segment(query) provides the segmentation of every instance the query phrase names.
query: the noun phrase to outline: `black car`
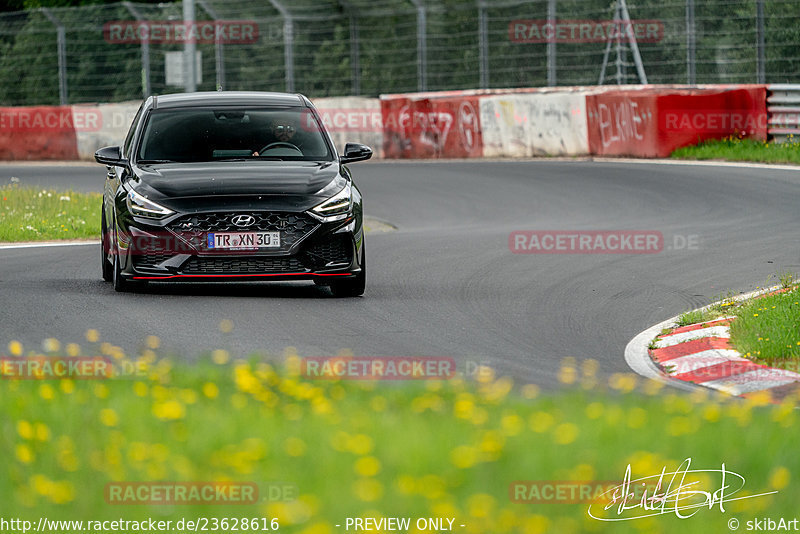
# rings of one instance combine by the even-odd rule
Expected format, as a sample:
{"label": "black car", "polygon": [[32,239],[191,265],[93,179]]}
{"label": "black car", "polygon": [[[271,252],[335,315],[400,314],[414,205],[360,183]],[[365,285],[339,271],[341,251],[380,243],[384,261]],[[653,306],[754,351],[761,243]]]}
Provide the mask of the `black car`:
{"label": "black car", "polygon": [[340,157],[313,104],[303,95],[248,92],[207,92],[150,97],[142,104],[121,147],[106,147],[95,152],[96,161],[107,166],[102,213],[102,275],[119,292],[139,283],[173,281],[313,280],[316,284],[329,286],[335,296],[359,296],[365,291],[366,271],[361,193],[354,183],[346,164],[371,158],[370,147],[349,143]]}

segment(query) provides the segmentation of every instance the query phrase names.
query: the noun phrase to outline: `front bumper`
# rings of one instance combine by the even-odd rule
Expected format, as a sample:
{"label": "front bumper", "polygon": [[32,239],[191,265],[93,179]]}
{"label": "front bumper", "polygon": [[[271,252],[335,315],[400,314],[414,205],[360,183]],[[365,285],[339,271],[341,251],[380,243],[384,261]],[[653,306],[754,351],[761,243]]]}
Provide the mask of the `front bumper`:
{"label": "front bumper", "polygon": [[[266,280],[316,280],[320,282],[356,276],[361,270],[363,231],[360,212],[345,220],[332,223],[322,223],[302,213],[255,212],[258,222],[254,228],[241,229],[232,227],[227,222],[233,213],[210,212],[174,216],[158,225],[133,217],[124,229],[117,228],[117,245],[121,274],[124,279],[142,281],[243,281]],[[207,249],[208,232],[251,231],[277,231],[281,233],[281,246],[274,249],[243,250],[242,251]]]}

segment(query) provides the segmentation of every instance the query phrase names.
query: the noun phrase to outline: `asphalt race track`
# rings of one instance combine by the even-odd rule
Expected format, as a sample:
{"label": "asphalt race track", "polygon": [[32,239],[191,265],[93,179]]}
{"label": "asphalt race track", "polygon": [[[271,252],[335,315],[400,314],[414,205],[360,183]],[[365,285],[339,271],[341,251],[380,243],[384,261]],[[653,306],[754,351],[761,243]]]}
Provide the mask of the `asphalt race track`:
{"label": "asphalt race track", "polygon": [[[149,334],[161,337],[163,351],[188,359],[220,347],[240,356],[254,352],[276,357],[289,345],[305,356],[335,355],[344,349],[360,356],[452,356],[461,364],[487,361],[502,373],[545,386],[553,384],[562,358],[597,359],[605,373],[629,371],[622,356],[625,345],[637,332],[678,313],[707,303],[720,294],[754,289],[780,270],[800,271],[800,171],[791,170],[640,163],[542,160],[531,162],[366,163],[351,166],[365,198],[366,214],[394,223],[398,231],[367,235],[368,283],[364,298],[336,299],[315,286],[294,283],[235,285],[152,285],[140,293],[118,294],[100,278],[98,245],[0,250],[1,355],[10,340],[20,340],[27,349],[39,349],[44,337],[88,346],[83,334],[90,328],[98,329],[102,339],[135,354]],[[656,230],[664,234],[665,251],[648,255],[573,254],[511,254],[507,241],[513,230],[620,230]],[[1,165],[0,184],[17,175],[24,184],[101,191],[105,172],[101,166]],[[674,250],[675,237],[699,236],[697,250]],[[233,320],[234,331],[223,335],[218,327],[222,319]]]}

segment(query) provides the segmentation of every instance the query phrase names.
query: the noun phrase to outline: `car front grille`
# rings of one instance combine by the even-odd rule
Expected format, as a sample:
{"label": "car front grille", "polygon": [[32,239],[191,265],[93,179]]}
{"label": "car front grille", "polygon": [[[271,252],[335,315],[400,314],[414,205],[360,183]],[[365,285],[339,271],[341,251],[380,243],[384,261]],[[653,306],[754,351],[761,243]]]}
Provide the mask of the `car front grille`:
{"label": "car front grille", "polygon": [[295,272],[302,272],[307,270],[297,258],[261,257],[200,257],[194,256],[183,267],[182,272],[186,274],[261,274]]}
{"label": "car front grille", "polygon": [[[199,275],[258,274],[313,272],[331,266],[350,265],[353,257],[352,238],[348,235],[329,235],[319,238],[310,235],[320,226],[315,220],[303,214],[281,213],[248,213],[256,218],[256,223],[246,228],[240,228],[233,225],[230,218],[243,213],[221,213],[183,216],[167,225],[171,234],[157,236],[137,237],[132,248],[134,267],[149,272],[168,272]],[[260,231],[278,231],[281,236],[281,248],[241,251],[206,248],[208,232],[237,232]],[[172,258],[176,259],[164,268],[162,264]],[[299,249],[295,254],[291,248],[295,244]],[[300,244],[306,237],[310,238]]]}
{"label": "car front grille", "polygon": [[[311,234],[320,224],[310,216],[300,213],[272,212],[219,212],[215,213],[204,213],[180,217],[168,225],[169,230],[185,239],[194,241],[198,238],[204,238],[207,233],[214,232],[280,232],[281,238],[281,247],[274,251],[286,251],[290,249],[299,241]],[[252,215],[255,219],[255,223],[246,227],[235,226],[231,220],[238,215]],[[202,239],[197,242],[206,243]]]}

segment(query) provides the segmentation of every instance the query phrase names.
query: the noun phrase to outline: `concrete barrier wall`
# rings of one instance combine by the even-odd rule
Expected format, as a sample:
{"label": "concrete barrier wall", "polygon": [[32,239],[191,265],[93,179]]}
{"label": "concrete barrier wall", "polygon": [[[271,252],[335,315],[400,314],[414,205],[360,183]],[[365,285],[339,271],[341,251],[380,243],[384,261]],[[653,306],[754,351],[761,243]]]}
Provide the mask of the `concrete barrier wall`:
{"label": "concrete barrier wall", "polygon": [[76,128],[77,140],[77,150],[79,158],[83,160],[93,160],[94,153],[97,149],[107,146],[122,145],[133,118],[141,105],[141,101],[125,102],[127,103],[91,105],[78,105],[72,106],[72,111],[76,124],[79,124],[81,117],[91,118],[94,114],[98,119],[94,124],[86,120],[81,121],[88,127]]}
{"label": "concrete barrier wall", "polygon": [[342,155],[346,143],[361,143],[369,146],[373,149],[374,159],[383,157],[384,134],[380,102],[377,98],[355,97],[344,97],[340,98],[323,98],[312,100],[320,115],[323,123],[330,133],[338,152]]}
{"label": "concrete barrier wall", "polygon": [[[684,86],[569,87],[494,91],[473,91],[383,96],[382,100],[386,158],[513,157],[591,154],[613,156],[666,157],[678,148],[705,140],[733,135],[761,140],[766,139],[766,91],[764,85]],[[456,115],[439,104],[450,100],[463,101],[471,98],[478,100],[479,118],[470,137],[476,142],[468,150],[447,144],[457,119]]]}
{"label": "concrete barrier wall", "polygon": [[589,153],[587,133],[586,106],[586,92],[581,92],[487,96],[480,99],[480,123],[482,127],[483,153],[484,157],[515,157],[585,155]]}
{"label": "concrete barrier wall", "polygon": [[[348,141],[372,146],[376,158],[441,158],[520,157],[593,154],[614,156],[667,157],[674,149],[708,139],[737,135],[761,140],[767,138],[766,87],[762,85],[717,86],[623,86],[504,89],[385,95],[380,98],[348,97],[315,99],[315,104],[340,153]],[[140,102],[113,104],[0,108],[0,159],[91,159],[99,147],[121,144]]]}

